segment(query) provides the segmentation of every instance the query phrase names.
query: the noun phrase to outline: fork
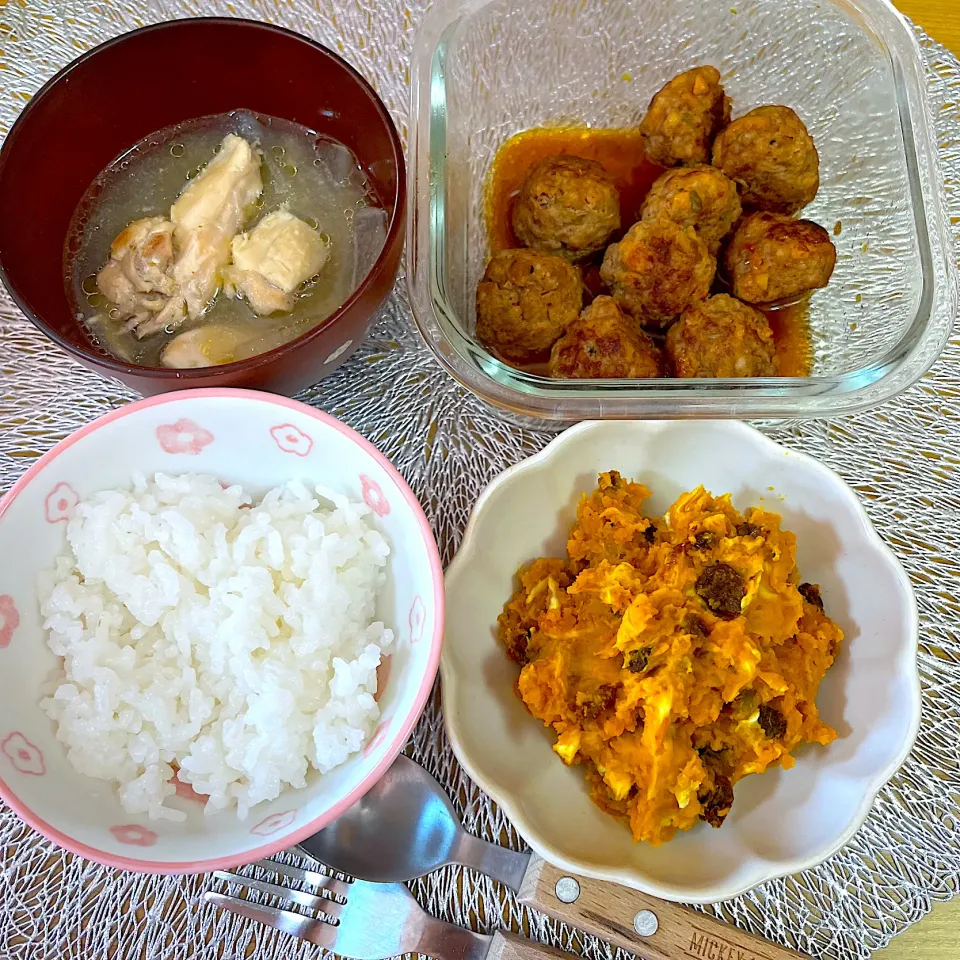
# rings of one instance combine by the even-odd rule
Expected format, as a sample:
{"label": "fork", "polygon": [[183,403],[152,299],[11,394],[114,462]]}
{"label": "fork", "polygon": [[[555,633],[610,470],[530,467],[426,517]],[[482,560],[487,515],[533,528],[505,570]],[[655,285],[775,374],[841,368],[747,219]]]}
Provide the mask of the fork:
{"label": "fork", "polygon": [[578,960],[569,954],[502,930],[488,936],[435,918],[425,912],[403,884],[385,884],[340,880],[325,874],[270,860],[261,860],[251,864],[314,888],[314,894],[236,873],[216,871],[214,877],[248,890],[254,890],[308,909],[310,915],[212,891],[205,892],[205,900],[222,909],[285,932],[352,960],[385,960],[408,953],[419,953],[440,960]]}

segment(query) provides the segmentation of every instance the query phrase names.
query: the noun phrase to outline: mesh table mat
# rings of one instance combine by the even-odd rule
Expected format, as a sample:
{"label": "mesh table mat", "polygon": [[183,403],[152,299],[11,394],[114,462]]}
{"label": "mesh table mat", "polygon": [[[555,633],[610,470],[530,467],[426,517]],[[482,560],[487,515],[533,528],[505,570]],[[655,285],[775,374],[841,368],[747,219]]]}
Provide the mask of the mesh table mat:
{"label": "mesh table mat", "polygon": [[[814,870],[773,883],[711,908],[724,919],[815,956],[864,959],[960,887],[960,554],[955,545],[960,534],[960,338],[954,338],[927,377],[900,397],[871,412],[835,421],[761,424],[770,437],[823,460],[855,488],[875,525],[906,567],[918,596],[922,625],[919,663],[924,692],[923,724],[915,751],[882,793],[864,826],[842,851]],[[171,878],[120,873],[64,852],[34,833],[0,803],[0,958],[117,958],[242,958],[297,960],[320,954],[319,949],[220,912],[201,902],[209,877]],[[540,449],[551,437],[507,425],[449,379],[435,363],[414,330],[401,280],[366,344],[344,368],[298,397],[339,417],[373,441],[399,468],[422,501],[447,561],[453,555],[472,505],[483,487],[501,470]],[[6,133],[21,107],[45,80],[84,49],[146,23],[193,15],[238,15],[281,23],[338,49],[375,85],[405,134],[407,91],[405,76],[415,30],[426,4],[415,0],[325,0],[313,4],[259,0],[101,0],[93,4],[15,0],[0,7],[0,132]],[[130,390],[86,371],[34,330],[3,292],[0,298],[0,491],[6,491],[35,458],[91,419],[135,398]],[[605,944],[522,911],[503,888],[468,871],[449,868],[412,885],[422,904],[436,915],[488,931],[503,923],[596,960],[612,953]],[[470,831],[519,847],[523,843],[502,814],[462,773],[446,741],[436,692],[408,748],[447,786]],[[960,62],[921,34],[952,219],[960,235]]]}

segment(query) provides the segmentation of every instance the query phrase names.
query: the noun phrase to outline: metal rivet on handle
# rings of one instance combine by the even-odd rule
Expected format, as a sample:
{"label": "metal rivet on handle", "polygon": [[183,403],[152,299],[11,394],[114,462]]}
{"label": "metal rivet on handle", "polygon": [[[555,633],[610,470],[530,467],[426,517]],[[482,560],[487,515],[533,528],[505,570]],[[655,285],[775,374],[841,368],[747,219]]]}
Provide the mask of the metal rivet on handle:
{"label": "metal rivet on handle", "polygon": [[658,931],[658,918],[652,911],[646,910],[642,910],[637,913],[634,918],[633,923],[634,928],[639,935],[645,937],[653,936]]}
{"label": "metal rivet on handle", "polygon": [[573,903],[580,897],[580,887],[578,882],[575,878],[568,876],[564,876],[558,880],[555,887],[555,891],[557,899],[564,903]]}

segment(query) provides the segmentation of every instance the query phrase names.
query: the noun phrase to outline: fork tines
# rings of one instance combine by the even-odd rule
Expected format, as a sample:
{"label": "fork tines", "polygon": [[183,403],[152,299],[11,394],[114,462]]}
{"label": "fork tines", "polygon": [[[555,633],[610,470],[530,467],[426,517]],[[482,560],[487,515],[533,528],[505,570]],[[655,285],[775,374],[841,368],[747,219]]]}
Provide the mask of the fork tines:
{"label": "fork tines", "polygon": [[216,871],[213,875],[220,880],[291,902],[323,914],[325,918],[336,921],[345,905],[349,883],[315,871],[305,870],[276,861],[260,860],[251,865],[312,886],[316,893],[308,893],[289,886],[285,886],[234,872]]}
{"label": "fork tines", "polygon": [[307,893],[290,886],[286,886],[232,872],[218,871],[213,876],[230,884],[263,893],[290,904],[296,904],[314,911],[310,915],[208,890],[203,897],[209,903],[219,908],[303,939],[330,951],[336,946],[339,929],[339,916],[346,906],[349,883],[314,871],[304,870],[275,861],[261,860],[252,865],[311,886],[316,893]]}
{"label": "fork tines", "polygon": [[335,875],[302,868],[274,860],[266,859],[261,859],[249,865],[277,873],[315,888],[325,888],[329,889],[331,884],[340,884],[336,889],[336,895],[345,897],[349,882],[340,879]]}

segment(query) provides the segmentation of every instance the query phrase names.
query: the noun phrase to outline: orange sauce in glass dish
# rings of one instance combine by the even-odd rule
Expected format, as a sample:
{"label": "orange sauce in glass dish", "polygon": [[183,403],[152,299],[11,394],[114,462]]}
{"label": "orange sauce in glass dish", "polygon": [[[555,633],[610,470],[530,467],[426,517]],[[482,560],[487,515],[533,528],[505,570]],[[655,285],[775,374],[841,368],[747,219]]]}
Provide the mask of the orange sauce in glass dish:
{"label": "orange sauce in glass dish", "polygon": [[[615,240],[640,218],[641,208],[650,186],[665,169],[646,159],[640,132],[634,128],[615,129],[575,127],[529,129],[513,136],[500,147],[494,159],[486,184],[485,215],[491,255],[503,250],[520,246],[512,227],[513,203],[533,164],[547,156],[565,154],[598,161],[615,180],[621,194],[622,228]],[[777,310],[765,311],[774,335],[779,373],[785,377],[804,377],[809,375],[812,361],[808,316],[808,301]],[[583,265],[589,301],[603,289],[597,270],[602,254]],[[546,356],[526,364],[508,363],[529,373],[546,376]]]}
{"label": "orange sauce in glass dish", "polygon": [[809,298],[799,303],[777,310],[762,311],[767,318],[774,336],[777,368],[781,377],[808,377],[811,371],[813,355],[811,342],[809,320]]}

